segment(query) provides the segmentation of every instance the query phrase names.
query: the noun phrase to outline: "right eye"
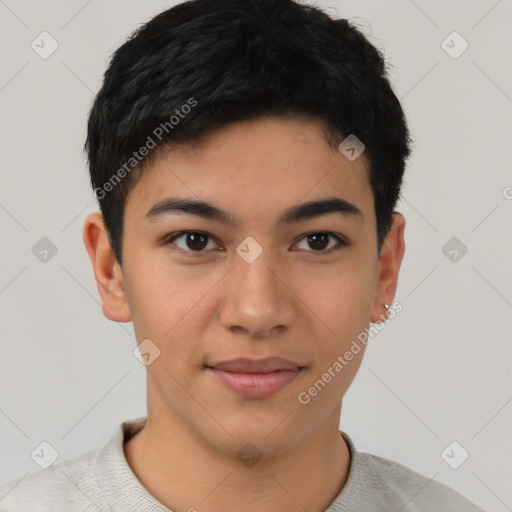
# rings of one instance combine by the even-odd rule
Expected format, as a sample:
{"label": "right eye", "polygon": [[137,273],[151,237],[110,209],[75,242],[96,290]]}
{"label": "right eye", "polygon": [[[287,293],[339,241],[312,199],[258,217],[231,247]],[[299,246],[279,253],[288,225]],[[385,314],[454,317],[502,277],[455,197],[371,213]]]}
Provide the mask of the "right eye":
{"label": "right eye", "polygon": [[[166,240],[165,245],[172,244],[178,247],[180,250],[191,253],[199,253],[206,252],[204,248],[208,246],[208,240],[213,241],[213,239],[207,233],[195,231],[187,231],[179,233],[173,235]],[[173,241],[182,239],[183,247]]]}

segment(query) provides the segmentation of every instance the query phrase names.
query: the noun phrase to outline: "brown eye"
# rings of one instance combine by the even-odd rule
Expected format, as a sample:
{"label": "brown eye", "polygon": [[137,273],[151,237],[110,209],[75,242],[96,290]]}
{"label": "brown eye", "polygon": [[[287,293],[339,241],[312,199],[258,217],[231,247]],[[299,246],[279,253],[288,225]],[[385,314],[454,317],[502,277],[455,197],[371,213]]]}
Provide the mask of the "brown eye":
{"label": "brown eye", "polygon": [[[305,248],[310,252],[329,253],[333,250],[336,250],[348,245],[344,240],[330,232],[316,232],[305,235],[301,240],[306,240],[307,245],[310,249]],[[329,246],[330,239],[336,240],[339,243]]]}
{"label": "brown eye", "polygon": [[[188,252],[205,252],[204,250],[208,245],[208,241],[210,241],[210,237],[205,233],[200,232],[188,231],[176,235],[168,239],[167,243],[172,243],[181,249]],[[181,246],[173,241],[181,239],[184,241]]]}
{"label": "brown eye", "polygon": [[318,233],[320,234],[316,234],[308,235],[307,238],[308,242],[313,249],[318,250],[322,250],[326,248],[329,244],[329,235],[325,233]]}

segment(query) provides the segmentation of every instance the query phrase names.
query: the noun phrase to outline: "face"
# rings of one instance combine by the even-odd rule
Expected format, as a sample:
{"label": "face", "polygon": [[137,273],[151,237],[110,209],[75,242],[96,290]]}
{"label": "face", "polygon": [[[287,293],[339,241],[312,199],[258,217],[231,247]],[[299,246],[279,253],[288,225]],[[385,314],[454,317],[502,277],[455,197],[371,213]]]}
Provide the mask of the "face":
{"label": "face", "polygon": [[[148,406],[164,422],[178,422],[211,446],[231,454],[249,440],[263,452],[277,454],[302,441],[331,420],[338,424],[341,400],[361,364],[365,346],[361,341],[349,360],[343,357],[371,321],[383,319],[384,303],[391,304],[403,249],[403,221],[378,256],[372,191],[365,154],[352,161],[328,148],[319,125],[311,121],[271,119],[232,124],[210,135],[203,146],[173,149],[147,170],[127,197],[124,216],[123,267],[112,272],[111,279],[120,283],[103,285],[104,312],[115,321],[133,321],[137,343],[148,340]],[[276,364],[279,371],[251,376],[242,368],[236,376],[220,363],[240,358],[258,361],[275,356],[289,362]],[[213,207],[189,209],[175,200],[203,202]],[[303,209],[301,205],[329,200],[326,207]]]}

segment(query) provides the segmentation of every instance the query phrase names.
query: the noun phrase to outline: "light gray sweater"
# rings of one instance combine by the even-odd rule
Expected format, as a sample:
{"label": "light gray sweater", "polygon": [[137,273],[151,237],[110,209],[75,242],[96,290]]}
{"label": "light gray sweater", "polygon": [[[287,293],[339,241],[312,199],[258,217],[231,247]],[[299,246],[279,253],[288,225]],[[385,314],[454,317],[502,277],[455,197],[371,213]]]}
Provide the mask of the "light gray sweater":
{"label": "light gray sweater", "polygon": [[[54,464],[47,468],[0,486],[0,512],[172,512],[152,496],[143,486],[129,466],[124,455],[123,443],[144,426],[146,417],[121,422],[109,441],[102,447],[69,460]],[[482,512],[484,511],[447,486],[421,475],[398,463],[373,455],[357,451],[346,433],[340,432],[348,445],[351,455],[351,465],[347,481],[339,494],[325,512],[444,512]]]}

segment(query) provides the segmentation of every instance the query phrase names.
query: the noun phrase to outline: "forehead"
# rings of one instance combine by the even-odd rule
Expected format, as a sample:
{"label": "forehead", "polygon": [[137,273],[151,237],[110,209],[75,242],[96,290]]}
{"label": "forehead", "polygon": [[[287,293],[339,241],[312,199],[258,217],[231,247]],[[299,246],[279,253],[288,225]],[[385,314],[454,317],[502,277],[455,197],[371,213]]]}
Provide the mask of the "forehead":
{"label": "forehead", "polygon": [[126,209],[136,213],[140,217],[146,217],[155,206],[168,198],[187,198],[213,204],[231,214],[238,225],[246,218],[264,220],[271,213],[275,216],[294,204],[312,201],[318,198],[339,198],[355,206],[368,218],[373,211],[373,196],[369,180],[368,162],[364,153],[354,160],[349,160],[344,154],[329,147],[323,127],[315,121],[268,118],[259,120],[234,123],[220,129],[198,143],[170,147],[150,166],[145,169],[126,201]]}

